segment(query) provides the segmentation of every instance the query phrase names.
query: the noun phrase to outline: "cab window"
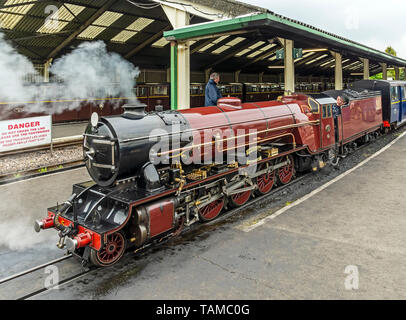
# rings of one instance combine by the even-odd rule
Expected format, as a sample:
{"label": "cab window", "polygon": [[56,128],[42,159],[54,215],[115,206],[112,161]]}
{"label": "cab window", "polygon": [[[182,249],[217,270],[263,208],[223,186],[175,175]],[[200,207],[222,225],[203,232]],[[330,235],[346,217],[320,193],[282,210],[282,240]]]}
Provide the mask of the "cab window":
{"label": "cab window", "polygon": [[393,87],[395,86],[391,87],[391,98],[392,102],[395,102],[400,100],[400,97],[398,87]]}
{"label": "cab window", "polygon": [[322,108],[322,118],[330,118],[332,115],[332,105],[323,105]]}
{"label": "cab window", "polygon": [[309,105],[311,109],[311,112],[314,113],[319,113],[319,104],[315,101],[311,99],[309,99]]}

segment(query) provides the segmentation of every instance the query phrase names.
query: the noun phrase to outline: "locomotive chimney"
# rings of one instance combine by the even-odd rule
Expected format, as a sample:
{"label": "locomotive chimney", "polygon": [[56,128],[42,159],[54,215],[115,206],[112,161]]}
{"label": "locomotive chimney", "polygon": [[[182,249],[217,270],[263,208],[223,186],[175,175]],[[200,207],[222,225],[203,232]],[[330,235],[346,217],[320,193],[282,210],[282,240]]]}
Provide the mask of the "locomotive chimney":
{"label": "locomotive chimney", "polygon": [[146,114],[145,110],[146,106],[147,105],[139,103],[137,104],[125,104],[123,107],[124,111],[122,116],[125,118],[132,119],[139,119],[143,118]]}

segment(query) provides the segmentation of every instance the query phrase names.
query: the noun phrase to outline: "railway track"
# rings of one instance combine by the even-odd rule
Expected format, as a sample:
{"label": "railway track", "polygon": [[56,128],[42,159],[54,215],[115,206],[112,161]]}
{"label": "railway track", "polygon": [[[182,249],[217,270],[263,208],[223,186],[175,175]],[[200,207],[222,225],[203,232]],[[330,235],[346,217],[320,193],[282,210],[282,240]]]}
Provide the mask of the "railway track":
{"label": "railway track", "polygon": [[[77,279],[92,271],[92,269],[83,269],[81,265],[78,270],[77,261],[66,265],[61,265],[62,262],[69,260],[73,257],[72,253],[48,262],[26,270],[7,277],[0,280],[0,298],[4,299],[25,300],[68,283]],[[57,283],[45,286],[47,274],[45,273],[46,268],[52,266],[58,266],[58,279]],[[29,281],[33,285],[27,286],[27,281]]]}
{"label": "railway track", "polygon": [[[0,174],[0,185],[2,185],[14,182],[57,172],[59,172],[77,168],[85,165],[82,160],[74,160],[72,161],[68,161],[62,162],[44,167],[44,165],[35,167],[27,170],[4,174]],[[81,146],[83,143],[83,136],[81,135],[68,137],[53,139],[52,150],[65,148],[75,146]],[[1,153],[0,154],[0,158],[8,156],[13,156],[35,152],[47,150],[51,150],[51,144],[49,144],[44,146],[24,149]]]}
{"label": "railway track", "polygon": [[[0,292],[5,291],[16,293],[15,295],[7,295],[6,299],[23,300],[32,298],[52,289],[74,281],[91,272],[94,268],[84,270],[82,266],[76,261],[74,263],[76,272],[71,273],[72,270],[66,270],[69,275],[65,275],[64,278],[54,285],[50,287],[45,287],[45,273],[40,271],[50,266],[56,265],[64,261],[69,260],[74,256],[71,254],[65,256],[48,262],[26,270],[7,277],[0,280]],[[225,212],[219,218],[207,223],[201,224],[195,224],[188,228],[184,228],[183,233],[187,233],[195,231],[205,226],[214,226],[218,224],[244,209],[260,201],[277,194],[299,182],[310,174],[304,174],[289,183],[279,187],[272,191],[268,194],[254,198],[249,202],[242,206]],[[26,277],[31,275],[31,280],[36,273],[37,277],[33,284],[35,288],[28,291],[24,290],[26,286]],[[150,248],[160,246],[166,243],[168,241],[163,241],[152,245],[148,245],[135,251],[138,252],[145,252]],[[125,255],[133,254],[133,251],[128,251]],[[58,275],[62,275],[60,271]],[[2,298],[0,293],[0,299]]]}
{"label": "railway track", "polygon": [[[74,256],[71,254],[65,256],[15,274],[0,280],[0,293],[4,290],[15,293],[15,295],[5,297],[9,299],[23,300],[32,298],[52,289],[57,286],[62,286],[79,279],[95,269],[96,268],[84,269],[76,260],[65,270],[62,266],[64,276],[62,280],[50,287],[45,287],[44,273],[34,281],[34,290],[32,287],[29,291],[16,288],[15,282],[22,279],[27,276],[35,274],[49,266],[57,264],[70,259]],[[221,224],[226,220],[245,209],[257,203],[272,197],[278,196],[283,191],[299,183],[312,174],[311,172],[299,176],[286,185],[282,185],[265,195],[255,197],[245,204],[237,208],[232,209],[225,212],[218,218],[212,221],[202,224],[195,224],[189,227],[184,227],[182,234],[192,234],[196,231],[202,230],[202,233],[206,231],[205,227],[215,227]],[[149,244],[136,250],[137,253],[147,253],[152,247],[158,247],[163,245],[173,238],[162,239],[157,243]],[[361,151],[375,141],[370,142],[362,145],[349,155],[350,156]],[[25,289],[27,283],[23,280],[23,288]],[[128,251],[125,255],[133,254],[133,251]],[[9,290],[5,288],[8,284]],[[381,136],[378,140],[382,138]]]}

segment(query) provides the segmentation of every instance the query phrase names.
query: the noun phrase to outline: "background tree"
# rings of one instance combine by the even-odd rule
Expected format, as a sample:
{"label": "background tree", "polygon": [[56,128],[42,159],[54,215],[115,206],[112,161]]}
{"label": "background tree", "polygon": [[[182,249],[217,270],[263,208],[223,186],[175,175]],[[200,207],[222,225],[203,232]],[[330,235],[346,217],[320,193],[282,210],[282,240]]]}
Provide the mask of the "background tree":
{"label": "background tree", "polygon": [[397,56],[397,54],[395,50],[390,46],[388,46],[385,50],[385,52],[391,55],[396,56]]}
{"label": "background tree", "polygon": [[[397,52],[395,50],[392,46],[388,46],[385,50],[385,52],[391,55],[396,56],[397,56]],[[395,79],[395,71],[394,69],[390,69],[388,70],[387,71],[388,79],[390,78]],[[370,77],[370,79],[378,80],[383,79],[383,77],[382,73],[380,73]],[[400,80],[405,80],[405,72],[404,68],[401,68],[400,71]]]}

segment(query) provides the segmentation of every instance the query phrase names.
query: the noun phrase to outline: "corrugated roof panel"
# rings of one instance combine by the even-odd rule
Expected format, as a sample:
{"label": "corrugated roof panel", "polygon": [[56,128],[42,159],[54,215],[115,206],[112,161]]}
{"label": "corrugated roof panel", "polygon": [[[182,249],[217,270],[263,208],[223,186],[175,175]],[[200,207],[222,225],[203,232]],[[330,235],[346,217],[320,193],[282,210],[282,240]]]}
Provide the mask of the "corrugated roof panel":
{"label": "corrugated roof panel", "polygon": [[247,39],[242,37],[238,37],[234,39],[227,43],[226,45],[230,46],[234,46],[239,43]]}
{"label": "corrugated roof panel", "polygon": [[3,29],[13,29],[17,24],[23,17],[23,16],[16,15],[14,14],[10,14],[0,13],[0,27]]}
{"label": "corrugated roof panel", "polygon": [[335,59],[332,59],[320,65],[320,67],[326,66],[327,65],[335,61]]}
{"label": "corrugated roof panel", "polygon": [[267,60],[272,61],[276,60],[276,54],[275,54],[270,58]]}
{"label": "corrugated roof panel", "polygon": [[[35,4],[24,5],[24,3],[31,2],[35,2],[38,0],[9,0],[5,2],[4,6],[13,5],[18,5],[18,6],[7,8],[1,10],[5,12],[0,13],[0,27],[4,29],[13,29],[24,16]],[[10,13],[3,13],[8,12]]]}
{"label": "corrugated roof panel", "polygon": [[355,62],[354,62],[348,65],[343,67],[343,69],[346,69],[360,62],[357,61]]}
{"label": "corrugated roof panel", "polygon": [[266,43],[264,41],[260,41],[255,44],[250,46],[249,49],[253,50],[262,45]]}
{"label": "corrugated roof panel", "polygon": [[[260,54],[264,53],[272,48],[276,46],[276,44],[269,44],[264,47],[260,49],[259,49],[256,51],[247,56],[247,58],[253,58],[259,55]],[[255,44],[256,47],[259,47],[257,46],[259,45]],[[264,41],[263,43],[265,43]]]}
{"label": "corrugated roof panel", "polygon": [[295,63],[312,55],[316,53],[314,52],[311,52],[304,54],[302,57],[294,60]]}
{"label": "corrugated roof panel", "polygon": [[204,52],[215,45],[214,43],[211,43],[207,45],[198,50],[200,52]]}
{"label": "corrugated roof panel", "polygon": [[37,32],[42,33],[51,33],[49,34],[60,32],[69,22],[54,20],[49,20],[37,30]]}
{"label": "corrugated roof panel", "polygon": [[74,20],[75,16],[79,15],[86,7],[75,5],[69,4],[65,4],[65,6],[62,6],[48,18],[44,24],[36,32],[43,33],[57,33],[63,30],[70,21]]}
{"label": "corrugated roof panel", "polygon": [[214,44],[217,44],[229,37],[227,34],[226,36],[222,36],[213,41]]}
{"label": "corrugated roof panel", "polygon": [[153,22],[154,22],[154,20],[146,18],[139,18],[136,20],[130,25],[126,28],[127,30],[136,31],[140,31],[147,27],[147,26]]}
{"label": "corrugated roof panel", "polygon": [[310,61],[306,62],[306,66],[307,65],[311,64],[323,58],[328,56],[328,54],[323,54],[325,55],[322,55]]}
{"label": "corrugated roof panel", "polygon": [[229,49],[230,48],[232,47],[225,45],[224,45],[211,52],[213,54],[220,54],[225,51]]}
{"label": "corrugated roof panel", "polygon": [[167,41],[163,36],[162,38],[155,42],[151,45],[153,47],[162,48],[166,46],[169,42],[170,41]]}
{"label": "corrugated roof panel", "polygon": [[[61,6],[55,14],[56,15],[56,19],[66,20],[67,21],[72,21],[74,18],[73,14],[74,15],[76,16],[80,14],[86,7],[82,6],[74,5],[66,3],[65,6]],[[73,15],[71,13],[72,11]]]}
{"label": "corrugated roof panel", "polygon": [[235,55],[235,56],[239,57],[251,51],[251,49],[245,49],[243,50]]}
{"label": "corrugated roof panel", "polygon": [[92,25],[87,28],[80,34],[79,34],[77,38],[82,39],[88,39],[92,40],[95,38],[102,32],[107,28],[105,27],[94,26]]}
{"label": "corrugated roof panel", "polygon": [[134,31],[124,30],[123,30],[113,38],[110,40],[113,42],[125,43],[127,41],[139,32]]}
{"label": "corrugated roof panel", "polygon": [[225,51],[231,48],[237,44],[247,39],[240,37],[238,37],[230,41],[224,45],[211,52],[213,54],[220,54]]}
{"label": "corrugated roof panel", "polygon": [[94,21],[93,25],[99,26],[108,27],[121,17],[123,16],[123,14],[115,12],[109,11],[105,11],[100,17]]}
{"label": "corrugated roof panel", "polygon": [[266,43],[263,41],[258,41],[258,42],[253,45],[252,45],[248,48],[243,50],[235,55],[235,56],[239,57],[251,51],[264,44]]}
{"label": "corrugated roof panel", "polygon": [[[20,13],[24,14],[27,13],[29,9],[27,11],[26,7],[31,7],[34,5],[31,3],[38,1],[36,0],[7,0],[4,4],[4,6],[17,5],[22,5],[9,8],[5,8],[2,10],[16,13]],[[23,5],[26,3],[30,3],[32,4],[27,5]]]}
{"label": "corrugated roof panel", "polygon": [[263,52],[267,51],[272,48],[276,46],[276,44],[270,44],[258,50],[263,51],[265,51]]}
{"label": "corrugated roof panel", "polygon": [[257,56],[263,52],[259,50],[258,50],[254,52],[249,55],[247,55],[247,58],[253,58]]}

